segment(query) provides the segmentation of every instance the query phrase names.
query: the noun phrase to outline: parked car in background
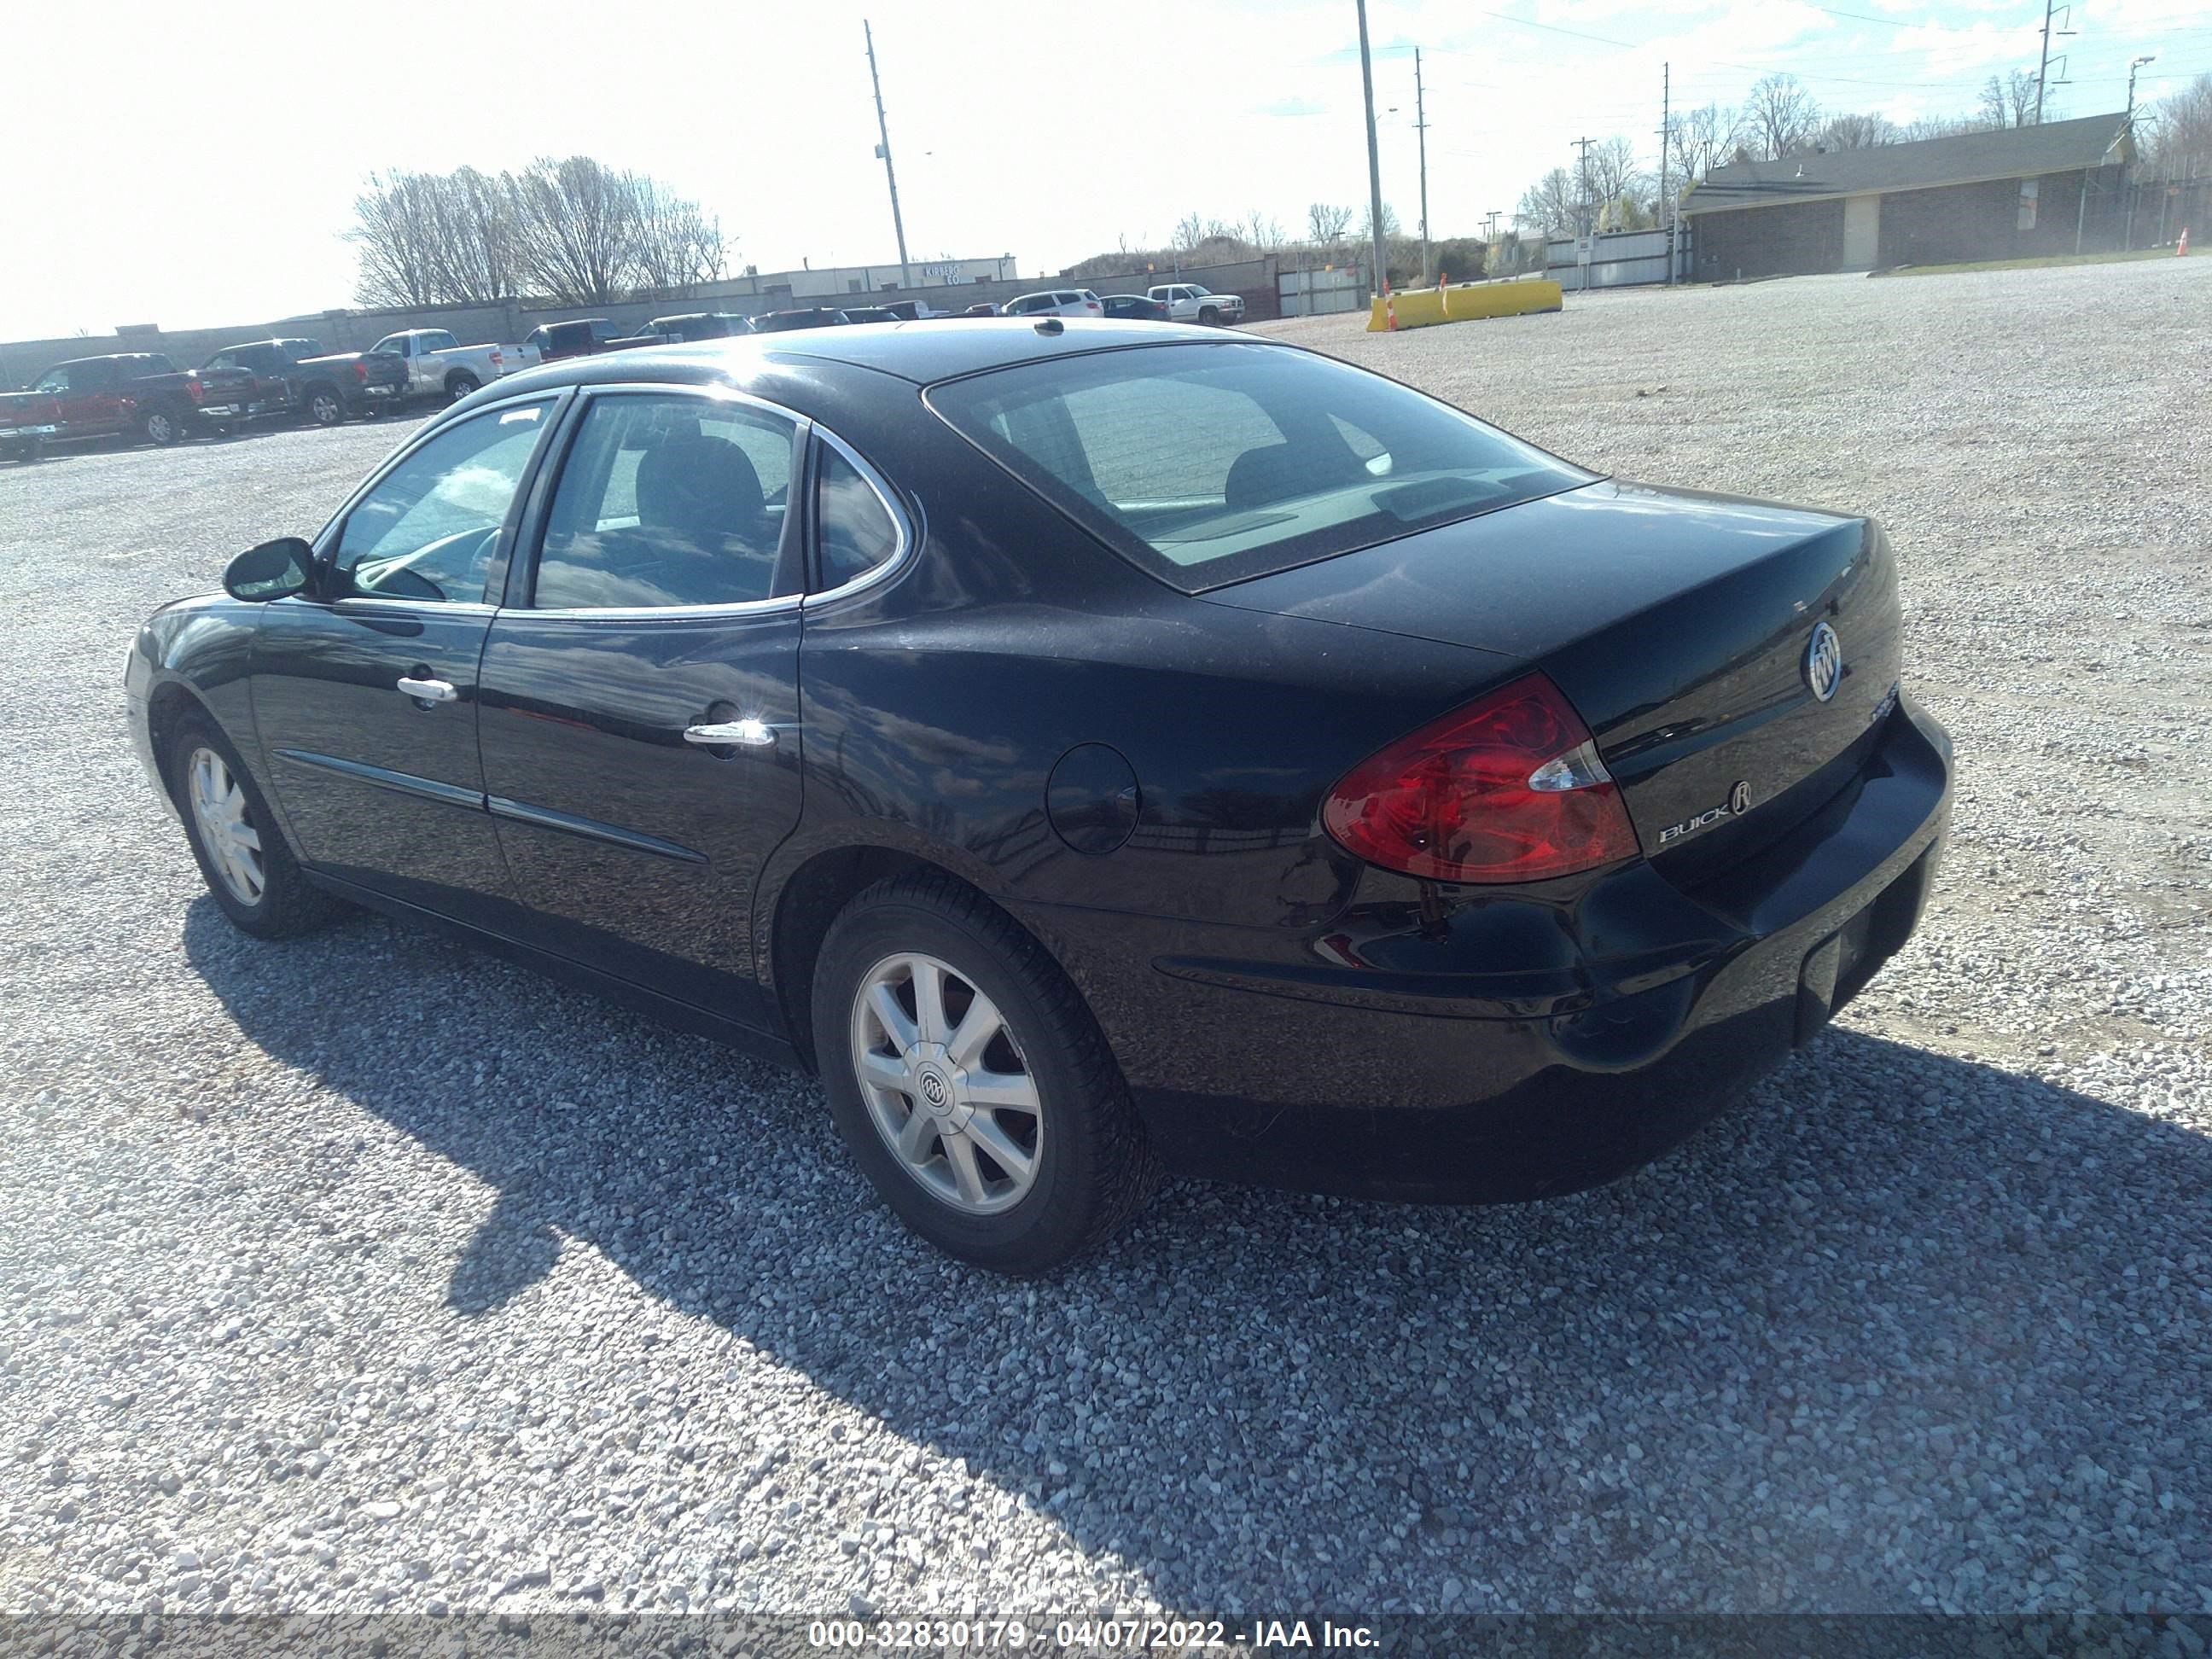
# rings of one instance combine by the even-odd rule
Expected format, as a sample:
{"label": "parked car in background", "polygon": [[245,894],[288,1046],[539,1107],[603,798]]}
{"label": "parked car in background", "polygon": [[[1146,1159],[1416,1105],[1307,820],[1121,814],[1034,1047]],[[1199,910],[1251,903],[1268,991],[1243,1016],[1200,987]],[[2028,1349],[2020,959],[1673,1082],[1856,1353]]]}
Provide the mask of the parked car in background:
{"label": "parked car in background", "polygon": [[847,322],[855,324],[905,321],[896,311],[885,307],[843,307],[843,315]]}
{"label": "parked car in background", "polygon": [[668,343],[733,337],[751,332],[750,319],[736,313],[687,313],[651,319],[629,338],[635,341]]}
{"label": "parked car in background", "polygon": [[1105,315],[1100,298],[1091,290],[1070,289],[1041,292],[1018,296],[1000,307],[1001,314],[1012,316],[1030,315],[1053,315],[1098,318]]}
{"label": "parked car in background", "polygon": [[920,301],[895,301],[884,303],[882,308],[892,313],[902,320],[917,320],[952,315],[956,313],[937,308]]}
{"label": "parked car in background", "polygon": [[1105,316],[1127,319],[1163,321],[1172,320],[1170,307],[1163,301],[1136,295],[1109,295],[1102,299]]}
{"label": "parked car in background", "polygon": [[604,317],[565,319],[539,325],[526,336],[525,347],[534,354],[533,362],[550,362],[659,342],[642,336],[626,333],[620,325]]}
{"label": "parked car in background", "polygon": [[462,346],[451,332],[441,330],[410,330],[388,335],[371,347],[372,353],[397,356],[406,365],[408,398],[437,398],[448,402],[458,401],[483,385],[539,362],[539,353],[529,345],[486,344]]}
{"label": "parked car in background", "polygon": [[1215,294],[1197,283],[1173,283],[1149,287],[1146,297],[1168,305],[1172,320],[1200,323],[1209,326],[1241,323],[1246,308],[1241,295]]}
{"label": "parked car in background", "polygon": [[848,319],[842,309],[833,307],[812,307],[772,312],[753,319],[755,333],[768,333],[842,325]]}
{"label": "parked car in background", "polygon": [[156,352],[108,355],[67,361],[45,370],[26,390],[47,401],[35,405],[52,416],[0,418],[0,425],[22,432],[32,426],[54,428],[28,434],[41,445],[135,435],[161,447],[185,440],[199,428],[206,387],[198,377],[179,370],[169,356]]}
{"label": "parked car in background", "polygon": [[966,317],[990,317],[1000,314],[997,307],[988,302],[979,302],[968,307],[960,315]]}
{"label": "parked car in background", "polygon": [[221,430],[258,421],[293,418],[329,427],[341,422],[349,415],[367,415],[400,406],[409,379],[404,361],[392,353],[324,354],[319,342],[312,338],[289,337],[227,346],[209,358],[198,371],[207,388],[201,417]]}
{"label": "parked car in background", "polygon": [[0,460],[26,463],[38,459],[46,441],[58,434],[61,421],[59,399],[52,393],[35,392],[0,392]]}

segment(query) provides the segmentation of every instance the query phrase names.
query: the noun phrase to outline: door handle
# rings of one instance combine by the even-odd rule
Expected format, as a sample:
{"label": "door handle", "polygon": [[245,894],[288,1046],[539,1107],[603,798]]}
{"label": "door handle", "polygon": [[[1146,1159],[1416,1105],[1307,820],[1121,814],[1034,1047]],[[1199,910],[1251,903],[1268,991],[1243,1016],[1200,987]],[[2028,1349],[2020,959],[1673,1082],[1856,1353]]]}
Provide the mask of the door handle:
{"label": "door handle", "polygon": [[453,684],[439,679],[402,677],[396,683],[398,690],[412,698],[430,702],[451,702],[456,700],[459,695]]}
{"label": "door handle", "polygon": [[776,742],[776,728],[756,719],[744,719],[738,720],[690,726],[683,732],[686,742],[706,746],[773,747]]}

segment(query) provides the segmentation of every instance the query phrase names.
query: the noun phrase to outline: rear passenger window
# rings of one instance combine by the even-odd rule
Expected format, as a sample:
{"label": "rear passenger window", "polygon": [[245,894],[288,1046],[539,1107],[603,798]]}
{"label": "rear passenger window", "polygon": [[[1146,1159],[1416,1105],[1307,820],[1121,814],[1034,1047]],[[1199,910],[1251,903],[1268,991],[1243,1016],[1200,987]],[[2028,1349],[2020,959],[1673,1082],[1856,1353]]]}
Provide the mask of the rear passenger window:
{"label": "rear passenger window", "polygon": [[617,394],[594,398],[567,460],[550,514],[536,577],[534,604],[540,609],[671,608],[757,601],[776,596],[796,428],[789,419],[746,405],[697,397]]}
{"label": "rear passenger window", "polygon": [[840,453],[826,444],[820,447],[823,461],[817,474],[817,510],[819,524],[822,587],[834,588],[857,579],[891,557],[897,550],[899,534],[896,523],[872,485]]}

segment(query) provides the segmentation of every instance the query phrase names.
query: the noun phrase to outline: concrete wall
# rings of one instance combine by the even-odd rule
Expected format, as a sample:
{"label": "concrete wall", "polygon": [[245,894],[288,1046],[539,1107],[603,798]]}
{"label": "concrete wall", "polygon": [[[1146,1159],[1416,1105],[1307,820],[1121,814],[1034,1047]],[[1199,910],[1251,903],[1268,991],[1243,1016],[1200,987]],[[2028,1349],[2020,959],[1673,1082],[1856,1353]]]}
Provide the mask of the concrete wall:
{"label": "concrete wall", "polygon": [[[817,296],[742,291],[751,279],[709,285],[694,297],[629,301],[599,307],[543,307],[510,301],[497,305],[356,311],[337,310],[275,320],[192,330],[134,329],[127,333],[0,343],[0,388],[20,386],[61,360],[128,351],[167,352],[183,368],[194,367],[227,345],[274,337],[309,336],[332,352],[365,349],[386,334],[416,327],[448,329],[462,343],[518,343],[539,324],[574,317],[604,316],[632,329],[658,316],[701,311],[726,311],[745,315],[817,304],[879,303],[892,295],[824,293]],[[1182,279],[1199,283],[1218,291],[1239,293],[1246,301],[1248,319],[1279,316],[1273,260],[1263,259],[1221,267],[1127,274],[1077,280],[1030,276],[902,289],[895,297],[924,301],[941,310],[958,312],[981,301],[994,304],[1043,289],[1079,285],[1098,293],[1142,292],[1149,286]]]}

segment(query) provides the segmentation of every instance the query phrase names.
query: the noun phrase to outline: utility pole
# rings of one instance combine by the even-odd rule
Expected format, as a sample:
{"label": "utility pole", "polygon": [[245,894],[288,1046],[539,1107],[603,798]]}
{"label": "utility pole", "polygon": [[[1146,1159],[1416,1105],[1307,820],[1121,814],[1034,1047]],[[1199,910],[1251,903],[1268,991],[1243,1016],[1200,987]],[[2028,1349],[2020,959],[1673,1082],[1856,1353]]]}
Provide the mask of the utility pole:
{"label": "utility pole", "polygon": [[1431,277],[1430,234],[1427,211],[1425,157],[1425,124],[1419,48],[1415,49],[1417,107],[1416,128],[1419,139],[1419,165],[1421,260],[1421,282],[1424,288],[1429,284]]}
{"label": "utility pole", "polygon": [[[2132,153],[2134,147],[2132,117],[2136,76],[2141,67],[2155,60],[2158,54],[2154,52],[2134,59],[2130,64],[2126,115],[2124,128]],[[2126,224],[2124,238],[2124,251],[2132,251],[2132,221],[2140,188],[2139,181],[2130,179]]]}
{"label": "utility pole", "polygon": [[1364,91],[1370,191],[1370,225],[1373,261],[1372,280],[1375,294],[1380,295],[1388,278],[1380,182],[1379,161],[1365,0],[1356,0]]}
{"label": "utility pole", "polygon": [[1577,174],[1580,235],[1590,235],[1589,177],[1587,165],[1587,150],[1590,143],[1597,141],[1587,137],[1570,141],[1571,145],[1579,147]]}
{"label": "utility pole", "polygon": [[876,153],[884,162],[901,269],[901,289],[910,286],[908,254],[904,239],[893,163],[888,139],[887,127],[872,43],[872,27],[864,18],[864,31],[879,126],[879,143]]}
{"label": "utility pole", "polygon": [[1666,234],[1665,243],[1668,267],[1666,283],[1673,286],[1675,278],[1673,204],[1668,189],[1668,169],[1671,119],[1670,98],[1670,64],[1662,63],[1662,123],[1659,133],[1662,162],[1659,201],[1661,228]]}
{"label": "utility pole", "polygon": [[[2054,15],[2061,9],[2070,13],[2070,7],[2059,8],[2057,0],[2046,0],[2046,13],[2042,32],[2041,59],[2038,74],[2034,125],[2042,124],[2044,102],[2050,59],[2050,46],[2053,35]],[[2075,32],[2062,27],[2057,32],[2060,38],[2070,37]]]}

